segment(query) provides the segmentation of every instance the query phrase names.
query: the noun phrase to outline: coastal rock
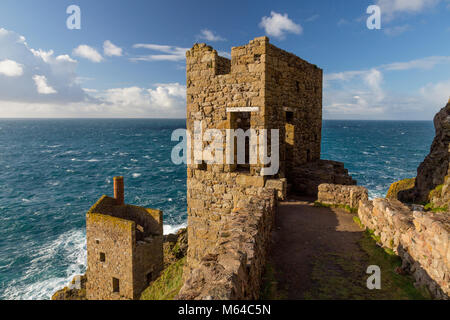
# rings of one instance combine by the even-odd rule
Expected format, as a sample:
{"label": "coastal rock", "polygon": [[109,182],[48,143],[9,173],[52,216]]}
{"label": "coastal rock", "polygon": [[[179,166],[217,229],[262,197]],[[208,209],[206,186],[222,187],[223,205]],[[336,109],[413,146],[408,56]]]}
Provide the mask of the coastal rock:
{"label": "coastal rock", "polygon": [[438,186],[444,183],[445,177],[450,175],[450,170],[449,166],[450,154],[449,146],[450,142],[450,101],[434,118],[434,123],[436,131],[436,135],[431,147],[431,150],[429,154],[421,164],[417,170],[418,174],[416,179],[415,186],[411,189],[399,192],[398,197],[400,201],[407,202],[424,203],[429,201],[429,193]]}
{"label": "coastal rock", "polygon": [[86,295],[86,285],[87,279],[86,275],[79,275],[74,277],[70,284],[66,287],[54,293],[51,300],[87,300]]}
{"label": "coastal rock", "polygon": [[165,268],[183,258],[187,255],[188,245],[188,237],[187,228],[179,229],[176,234],[165,235],[164,238],[163,248],[164,252],[164,268]]}
{"label": "coastal rock", "polygon": [[349,185],[356,185],[357,182],[350,176],[347,169],[345,169],[344,164],[340,162],[328,160],[320,160],[308,163],[293,169],[295,173],[295,183],[292,187],[294,192],[303,195],[313,196],[317,197],[319,185],[324,184]]}
{"label": "coastal rock", "polygon": [[408,179],[404,179],[396,182],[392,184],[391,185],[387,193],[386,198],[389,199],[397,199],[398,201],[398,193],[401,191],[408,190],[414,187],[416,178],[410,178]]}

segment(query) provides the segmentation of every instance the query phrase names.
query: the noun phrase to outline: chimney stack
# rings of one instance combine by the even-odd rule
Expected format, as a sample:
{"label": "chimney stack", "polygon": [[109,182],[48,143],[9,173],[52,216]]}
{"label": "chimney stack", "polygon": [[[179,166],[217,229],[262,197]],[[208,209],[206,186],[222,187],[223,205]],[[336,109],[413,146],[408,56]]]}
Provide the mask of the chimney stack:
{"label": "chimney stack", "polygon": [[124,178],[121,176],[117,176],[119,177],[114,177],[114,197],[116,200],[116,204],[119,205],[123,205],[125,204],[124,199]]}

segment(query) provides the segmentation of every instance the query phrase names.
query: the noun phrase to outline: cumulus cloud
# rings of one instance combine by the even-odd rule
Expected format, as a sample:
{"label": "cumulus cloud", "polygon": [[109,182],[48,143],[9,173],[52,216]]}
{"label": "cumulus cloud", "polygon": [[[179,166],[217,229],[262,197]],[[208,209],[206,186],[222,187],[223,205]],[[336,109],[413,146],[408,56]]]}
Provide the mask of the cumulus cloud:
{"label": "cumulus cloud", "polygon": [[324,114],[326,118],[341,118],[346,119],[350,118],[361,119],[367,118],[378,119],[430,119],[448,100],[450,93],[450,81],[446,81],[428,84],[407,94],[391,91],[384,83],[384,73],[417,70],[429,70],[439,65],[450,64],[450,57],[426,57],[426,58],[403,62],[398,62],[379,66],[375,68],[364,70],[358,70],[327,74],[324,77]]}
{"label": "cumulus cloud", "polygon": [[29,103],[52,103],[59,104],[63,103],[85,101],[89,98],[77,82],[77,77],[76,70],[77,62],[67,54],[55,55],[54,50],[47,50],[30,48],[23,36],[11,31],[4,29],[0,29],[0,71],[0,99],[3,101],[17,101]]}
{"label": "cumulus cloud", "polygon": [[[67,54],[56,55],[53,50],[47,50],[30,48],[27,44],[24,37],[12,31],[0,29],[0,62],[9,61],[15,61],[14,67],[11,62],[1,64],[0,83],[0,117],[115,117],[119,118],[128,117],[148,117],[159,118],[164,117],[181,118],[185,116],[185,98],[186,90],[185,86],[177,83],[156,84],[149,88],[136,87],[118,88],[102,90],[80,87],[80,76],[76,73],[77,61]],[[172,52],[179,50],[172,47],[157,46],[149,49]],[[22,75],[18,76],[6,76],[5,73],[9,75]]]}
{"label": "cumulus cloud", "polygon": [[260,22],[259,26],[264,29],[267,35],[282,39],[284,38],[286,33],[302,34],[303,30],[301,25],[294,22],[290,19],[287,14],[280,14],[272,11],[270,17],[264,16]]}
{"label": "cumulus cloud", "polygon": [[113,118],[181,118],[185,117],[185,101],[186,87],[178,83],[169,83],[167,84],[157,84],[151,88],[142,88],[137,86],[124,88],[115,88],[104,90],[84,89],[95,97],[95,101],[79,103],[81,102],[68,103],[64,105],[56,104],[11,102],[0,101],[0,116],[7,117],[22,117],[25,115],[28,117],[78,117],[82,118],[93,117],[100,118],[104,117]]}
{"label": "cumulus cloud", "polygon": [[41,94],[47,95],[48,94],[54,94],[58,92],[55,89],[48,85],[46,76],[41,75],[36,75],[32,77],[35,83],[37,90],[38,93]]}
{"label": "cumulus cloud", "polygon": [[153,54],[147,55],[143,55],[131,58],[130,60],[135,62],[138,61],[180,61],[185,60],[186,56],[186,52],[190,48],[185,48],[174,46],[163,45],[155,44],[135,44],[132,48],[141,49],[146,49],[158,52]]}
{"label": "cumulus cloud", "polygon": [[378,0],[376,4],[380,6],[383,15],[388,21],[391,20],[398,15],[406,13],[409,14],[416,14],[421,12],[427,9],[434,7],[439,4],[442,0]]}
{"label": "cumulus cloud", "polygon": [[420,93],[422,97],[428,100],[437,105],[441,105],[450,99],[450,80],[447,81],[446,81],[435,83],[429,83],[420,89]]}
{"label": "cumulus cloud", "polygon": [[0,74],[1,74],[8,77],[18,77],[22,75],[23,73],[23,69],[22,65],[12,60],[6,59],[1,61],[0,62]]}
{"label": "cumulus cloud", "polygon": [[202,39],[213,42],[218,41],[225,41],[226,39],[216,34],[212,31],[208,29],[203,29],[198,37],[200,39]]}
{"label": "cumulus cloud", "polygon": [[109,56],[119,56],[119,57],[123,55],[123,49],[115,45],[110,41],[108,40],[106,40],[103,45],[104,53],[104,55]]}
{"label": "cumulus cloud", "polygon": [[73,50],[73,55],[83,58],[87,59],[95,63],[103,62],[103,58],[101,54],[95,49],[87,45],[81,45],[79,46]]}

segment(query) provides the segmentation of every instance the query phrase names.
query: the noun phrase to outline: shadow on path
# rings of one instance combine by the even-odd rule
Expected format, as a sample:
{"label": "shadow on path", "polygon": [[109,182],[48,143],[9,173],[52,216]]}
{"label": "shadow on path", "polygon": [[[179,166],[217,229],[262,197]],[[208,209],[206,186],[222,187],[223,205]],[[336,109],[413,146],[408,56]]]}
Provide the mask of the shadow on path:
{"label": "shadow on path", "polygon": [[[395,272],[401,265],[401,258],[379,247],[371,234],[367,232],[363,232],[353,220],[354,216],[341,209],[333,209],[314,206],[313,200],[297,198],[297,200],[281,202],[276,217],[275,228],[272,235],[272,243],[269,256],[262,295],[264,299],[287,299],[300,300],[304,299],[337,300],[367,300],[371,299],[386,300],[413,299],[428,299],[429,295],[421,289],[415,289],[411,276]],[[365,272],[370,265],[379,266],[381,271],[381,290],[368,290],[367,285],[367,279],[371,276]]]}

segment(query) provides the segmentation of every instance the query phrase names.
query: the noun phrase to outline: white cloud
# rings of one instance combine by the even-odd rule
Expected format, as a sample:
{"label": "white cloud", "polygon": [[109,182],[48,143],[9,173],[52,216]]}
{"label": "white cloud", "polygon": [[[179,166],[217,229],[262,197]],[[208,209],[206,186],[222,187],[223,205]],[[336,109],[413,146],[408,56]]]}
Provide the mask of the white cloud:
{"label": "white cloud", "polygon": [[46,76],[40,75],[36,75],[32,77],[34,81],[37,89],[37,92],[40,94],[48,95],[49,94],[54,94],[58,92],[52,87],[48,85]]}
{"label": "white cloud", "polygon": [[414,69],[423,70],[432,70],[435,66],[439,65],[450,64],[450,56],[432,56],[424,58],[413,60],[405,62],[398,62],[385,65],[382,66],[383,69],[391,71],[402,70],[410,70]]}
{"label": "white cloud", "polygon": [[113,44],[111,41],[107,40],[106,40],[103,45],[104,51],[104,55],[109,56],[119,56],[119,57],[123,55],[123,49]]}
{"label": "white cloud", "polygon": [[220,36],[216,34],[214,34],[214,32],[208,29],[203,29],[198,37],[200,38],[198,39],[202,39],[213,42],[218,41],[224,41],[227,39],[225,39]]}
{"label": "white cloud", "polygon": [[280,14],[272,11],[270,17],[264,16],[260,22],[259,26],[264,29],[267,35],[282,39],[285,37],[285,33],[289,33],[300,34],[304,31],[301,25],[295,23],[289,18],[287,14]]}
{"label": "white cloud", "polygon": [[318,19],[319,19],[320,15],[318,14],[316,14],[310,17],[305,20],[307,22],[312,22]]}
{"label": "white cloud", "polygon": [[96,63],[102,62],[103,58],[101,54],[95,49],[87,45],[81,45],[79,46],[73,50],[73,54],[76,56],[84,58]]}
{"label": "white cloud", "polygon": [[343,18],[341,18],[337,23],[338,26],[348,25],[350,22],[347,20]]}
{"label": "white cloud", "polygon": [[384,33],[389,36],[398,36],[411,29],[409,25],[399,25],[401,26],[396,26],[392,27],[384,28]]}
{"label": "white cloud", "polygon": [[80,102],[68,103],[64,105],[55,104],[0,101],[0,116],[5,117],[75,117],[86,118],[93,117],[100,118],[104,117],[121,118],[181,118],[185,117],[185,110],[186,106],[185,101],[186,87],[178,83],[170,83],[166,84],[157,84],[152,88],[131,87],[123,88],[115,88],[101,91],[93,89],[85,89],[86,91],[95,96],[96,100],[88,103],[84,102]]}
{"label": "white cloud", "polygon": [[450,80],[447,81],[435,83],[430,83],[424,86],[420,89],[420,93],[422,97],[430,101],[434,104],[437,105],[441,105],[448,101],[450,97]]}
{"label": "white cloud", "polygon": [[23,66],[15,61],[7,59],[0,61],[0,74],[1,74],[8,77],[18,77],[22,75],[23,75]]}
{"label": "white cloud", "polygon": [[133,61],[181,61],[186,59],[186,52],[190,48],[185,48],[174,46],[163,45],[155,44],[135,44],[132,48],[141,49],[146,49],[159,52],[161,53],[155,54],[145,55],[131,58],[130,60]]}
{"label": "white cloud", "polygon": [[334,73],[324,75],[324,118],[361,119],[431,119],[436,112],[447,102],[450,95],[450,80],[436,83],[430,83],[418,89],[414,89],[407,94],[391,91],[384,83],[384,73],[414,70],[430,70],[439,65],[450,64],[450,57],[428,57],[410,61],[393,63],[366,70],[359,70]]}
{"label": "white cloud", "polygon": [[[0,29],[0,62],[7,60],[16,62],[3,64],[2,70],[11,75],[17,75],[15,76],[5,77],[0,74],[0,99],[4,101],[13,102],[30,103],[34,104],[45,103],[62,104],[89,100],[89,96],[85,93],[77,82],[77,76],[76,72],[77,62],[67,54],[55,55],[54,50],[47,50],[30,48],[22,35],[16,33],[5,29]],[[40,94],[36,88],[40,88]],[[37,78],[34,76],[41,76]]]}
{"label": "white cloud", "polygon": [[397,15],[406,13],[411,14],[416,14],[421,12],[427,9],[434,7],[439,4],[442,0],[378,0],[376,4],[380,6],[382,14],[388,21],[393,19]]}

